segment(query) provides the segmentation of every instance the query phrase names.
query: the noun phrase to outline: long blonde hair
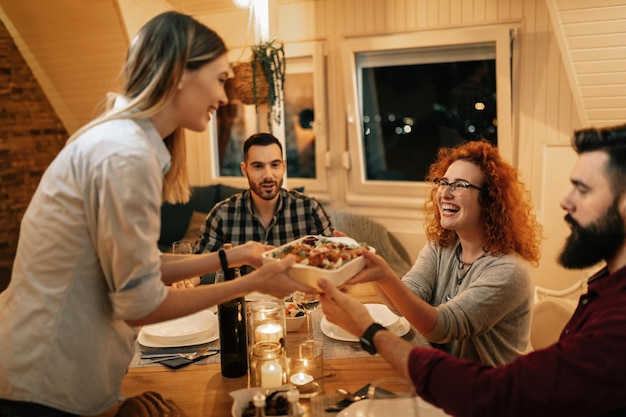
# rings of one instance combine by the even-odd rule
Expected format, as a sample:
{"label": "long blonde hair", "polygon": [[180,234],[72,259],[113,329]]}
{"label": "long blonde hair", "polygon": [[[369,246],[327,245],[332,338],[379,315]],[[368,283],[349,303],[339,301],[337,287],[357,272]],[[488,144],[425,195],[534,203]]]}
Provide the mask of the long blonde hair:
{"label": "long blonde hair", "polygon": [[[172,11],[157,15],[142,27],[131,43],[123,70],[124,84],[122,95],[129,100],[128,104],[120,109],[113,111],[113,104],[118,94],[108,93],[105,113],[82,127],[68,139],[68,143],[74,140],[86,131],[98,124],[115,119],[142,119],[149,118],[165,108],[174,98],[179,83],[185,70],[195,70],[227,53],[227,47],[217,33],[187,15]],[[180,127],[163,139],[171,157],[171,166],[164,179],[163,200],[173,203],[187,202],[190,194],[186,164],[186,151],[184,130]]]}

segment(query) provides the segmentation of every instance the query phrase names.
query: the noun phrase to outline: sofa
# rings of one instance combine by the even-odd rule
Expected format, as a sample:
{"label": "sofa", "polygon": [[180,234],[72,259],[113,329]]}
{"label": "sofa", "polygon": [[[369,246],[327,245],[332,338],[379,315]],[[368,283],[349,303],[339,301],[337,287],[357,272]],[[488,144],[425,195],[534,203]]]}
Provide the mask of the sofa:
{"label": "sofa", "polygon": [[204,221],[208,213],[213,207],[217,203],[231,196],[244,190],[244,189],[230,186],[219,183],[205,186],[191,186],[191,194],[189,202],[182,204],[177,204],[163,203],[161,210],[161,232],[158,244],[161,251],[165,252],[169,251],[173,242],[180,240],[187,240],[194,243],[199,236],[200,227]]}
{"label": "sofa", "polygon": [[[161,234],[158,244],[161,251],[168,252],[173,242],[179,240],[187,240],[193,244],[199,236],[201,226],[204,222],[208,213],[215,204],[244,190],[219,183],[205,186],[195,186],[191,188],[191,196],[189,202],[184,204],[174,204],[164,203],[161,210]],[[335,210],[327,210],[334,227],[359,242],[363,242],[375,248],[379,254],[383,257],[398,276],[402,276],[410,269],[412,262],[405,248],[388,230],[385,226],[364,216],[347,211]]]}

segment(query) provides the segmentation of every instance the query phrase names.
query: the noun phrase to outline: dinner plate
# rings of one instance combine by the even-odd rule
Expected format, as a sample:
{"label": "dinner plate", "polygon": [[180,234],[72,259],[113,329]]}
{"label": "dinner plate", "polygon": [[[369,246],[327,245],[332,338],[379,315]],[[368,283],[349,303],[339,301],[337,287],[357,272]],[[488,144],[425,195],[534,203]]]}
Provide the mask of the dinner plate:
{"label": "dinner plate", "polygon": [[140,331],[138,337],[138,342],[142,345],[148,347],[166,347],[185,346],[206,343],[216,340],[219,336],[218,320],[215,314],[207,310],[202,311],[177,319],[151,325],[144,326]]}
{"label": "dinner plate", "polygon": [[168,343],[180,343],[189,341],[210,330],[212,326],[218,324],[214,314],[207,310],[202,310],[195,313],[179,318],[145,326],[142,329],[145,335],[149,336],[152,340],[158,340]]}
{"label": "dinner plate", "polygon": [[385,327],[389,327],[395,323],[399,320],[399,316],[393,313],[386,305],[382,304],[365,304],[365,306],[368,310],[372,318],[378,323]]}
{"label": "dinner plate", "polygon": [[159,340],[154,340],[140,331],[138,337],[137,342],[144,347],[159,348],[180,347],[197,345],[209,343],[218,339],[219,337],[219,329],[216,325],[215,328],[200,334],[196,337],[185,342],[171,343],[173,342],[166,342]]}
{"label": "dinner plate", "polygon": [[[370,400],[364,399],[353,403],[338,414],[337,417],[366,417]],[[443,411],[443,410],[432,405],[418,397],[418,403],[419,417],[441,417],[450,416]],[[405,415],[407,410],[399,409],[394,409],[399,407],[393,407],[393,402],[391,402],[389,408],[386,409],[385,416],[396,415]]]}
{"label": "dinner plate", "polygon": [[[345,330],[327,320],[324,316],[320,322],[321,331],[327,336],[335,340],[351,342],[358,342],[360,339]],[[394,324],[388,327],[388,330],[400,337],[402,337],[410,331],[411,327],[410,323],[404,317],[400,317]]]}

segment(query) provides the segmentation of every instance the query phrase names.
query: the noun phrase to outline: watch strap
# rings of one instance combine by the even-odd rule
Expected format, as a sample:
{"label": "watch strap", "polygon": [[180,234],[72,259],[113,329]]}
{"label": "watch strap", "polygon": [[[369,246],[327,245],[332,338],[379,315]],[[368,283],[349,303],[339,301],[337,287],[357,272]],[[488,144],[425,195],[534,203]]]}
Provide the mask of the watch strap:
{"label": "watch strap", "polygon": [[376,333],[381,330],[387,330],[385,327],[378,323],[374,322],[368,327],[360,339],[360,343],[362,348],[369,353],[373,355],[377,353],[376,347],[373,342],[373,338]]}

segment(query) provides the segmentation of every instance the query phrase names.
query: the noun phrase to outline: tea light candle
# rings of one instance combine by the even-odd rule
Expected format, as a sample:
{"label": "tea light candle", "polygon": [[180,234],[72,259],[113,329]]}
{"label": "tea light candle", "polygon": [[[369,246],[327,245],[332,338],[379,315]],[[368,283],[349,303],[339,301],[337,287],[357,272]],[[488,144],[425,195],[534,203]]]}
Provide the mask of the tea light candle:
{"label": "tea light candle", "polygon": [[266,341],[271,342],[281,343],[281,338],[283,338],[283,329],[281,325],[277,323],[266,323],[258,326],[255,330],[255,343]]}
{"label": "tea light candle", "polygon": [[312,381],[313,380],[312,376],[306,373],[303,372],[299,372],[294,374],[290,377],[290,382],[297,386],[306,384]]}
{"label": "tea light candle", "polygon": [[263,364],[261,368],[261,387],[274,387],[282,385],[283,381],[282,380],[283,369],[281,365],[276,361],[270,361]]}

